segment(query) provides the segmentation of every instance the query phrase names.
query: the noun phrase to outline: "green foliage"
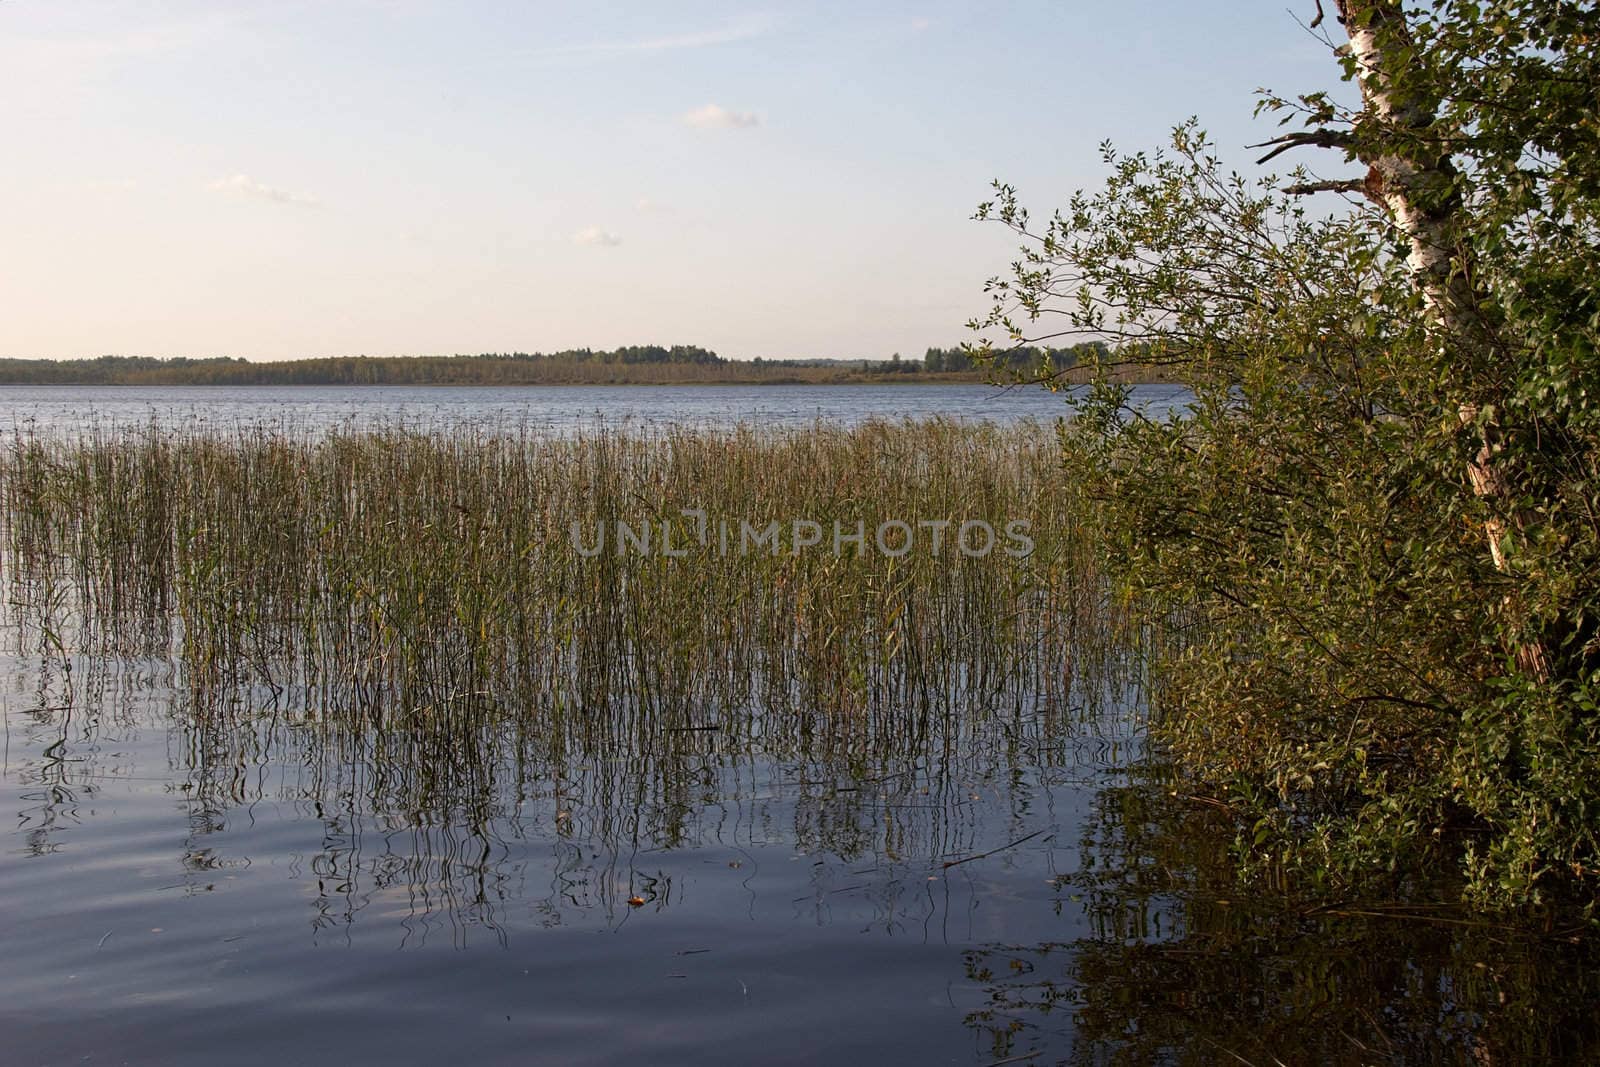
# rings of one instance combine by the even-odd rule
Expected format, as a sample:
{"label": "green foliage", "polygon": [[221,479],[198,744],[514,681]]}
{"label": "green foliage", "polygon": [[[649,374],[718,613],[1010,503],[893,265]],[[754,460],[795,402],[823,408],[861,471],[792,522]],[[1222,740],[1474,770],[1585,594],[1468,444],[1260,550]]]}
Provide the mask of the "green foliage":
{"label": "green foliage", "polygon": [[1105,351],[1105,345],[1097,342],[1087,342],[1081,345],[1062,348],[1038,347],[1024,344],[987,352],[967,347],[940,348],[932,347],[925,352],[924,365],[929,371],[964,371],[984,366],[1013,377],[1029,378],[1038,376],[1047,369],[1057,372],[1070,370],[1081,365],[1092,365]]}
{"label": "green foliage", "polygon": [[[1125,595],[1154,609],[1160,624],[1159,734],[1188,776],[1230,805],[1247,866],[1297,872],[1306,884],[1399,883],[1424,864],[1459,862],[1473,900],[1504,904],[1593,895],[1600,862],[1600,452],[1600,153],[1596,103],[1600,16],[1588,5],[1549,2],[1439,3],[1405,13],[1412,47],[1394,83],[1437,110],[1437,123],[1400,128],[1338,110],[1324,93],[1265,105],[1307,123],[1301,143],[1345,146],[1350,157],[1443,158],[1451,187],[1426,191],[1425,210],[1453,213],[1460,242],[1451,269],[1471,280],[1474,346],[1431,316],[1383,205],[1318,215],[1289,191],[1309,179],[1247,181],[1225,172],[1193,121],[1176,130],[1171,152],[1123,156],[1105,148],[1109,179],[1036,226],[1008,185],[978,210],[1027,238],[1011,275],[991,281],[992,312],[975,326],[1006,331],[1015,342],[1090,336],[1115,345],[1108,361],[1167,367],[1195,390],[1192,417],[1166,424],[1141,419],[1107,379],[1083,396],[1061,440],[1072,484],[1098,504],[1107,556]],[[1474,493],[1468,467],[1482,462],[1508,486],[1499,496]],[[1498,566],[1485,531],[1504,531]],[[1543,649],[1546,669],[1531,666],[1528,649]]]}

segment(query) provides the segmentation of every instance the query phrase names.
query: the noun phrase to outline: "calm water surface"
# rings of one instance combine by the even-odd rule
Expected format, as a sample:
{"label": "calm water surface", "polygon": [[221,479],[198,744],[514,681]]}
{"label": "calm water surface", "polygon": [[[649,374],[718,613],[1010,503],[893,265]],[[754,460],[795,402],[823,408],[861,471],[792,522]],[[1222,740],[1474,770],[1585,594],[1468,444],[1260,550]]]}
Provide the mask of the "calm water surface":
{"label": "calm water surface", "polygon": [[[13,1062],[425,1062],[453,1054],[484,1063],[561,1062],[991,1062],[997,1038],[970,1017],[987,1009],[991,984],[974,976],[966,955],[992,945],[1093,937],[1096,925],[1072,899],[1087,809],[1133,742],[1125,729],[1075,739],[1032,711],[856,759],[774,758],[750,729],[693,731],[655,751],[639,740],[575,732],[558,758],[542,738],[507,734],[485,742],[476,768],[426,764],[425,746],[395,764],[372,740],[261,716],[216,732],[187,718],[160,664],[126,670],[92,712],[76,694],[73,715],[48,710],[66,682],[14,661],[7,696],[6,800],[14,815],[0,874],[6,907],[0,1017]],[[992,857],[945,865],[1032,835]],[[1071,1026],[1064,1016],[1046,1028],[1062,1038]]]}
{"label": "calm water surface", "polygon": [[[936,416],[1009,422],[1025,419],[1052,420],[1064,414],[1064,399],[1038,388],[953,385],[789,386],[335,387],[180,387],[0,386],[0,430],[20,426],[43,431],[80,432],[88,427],[147,424],[183,429],[288,425],[302,430],[397,423],[434,427],[475,426],[483,429],[565,431],[588,425],[726,425],[739,422],[768,427],[797,426],[823,419],[849,424],[870,418],[923,418]],[[1187,393],[1175,386],[1140,386],[1136,401],[1156,413],[1182,403]]]}
{"label": "calm water surface", "polygon": [[[1598,985],[1587,952],[1558,938],[1509,931],[1433,908],[1308,907],[1238,895],[1210,809],[1172,797],[1143,757],[1136,690],[1107,682],[1063,700],[1019,696],[866,708],[843,719],[826,708],[708,710],[694,727],[663,730],[635,706],[477,717],[445,737],[369,729],[267,696],[204,709],[162,641],[101,644],[11,617],[0,631],[1,801],[8,817],[0,858],[0,1062],[9,1064],[572,1063],[1503,1063],[1593,1061]],[[565,427],[587,419],[804,421],[878,415],[1053,416],[1059,402],[1042,394],[943,387],[747,389],[306,389],[217,390],[3,389],[0,400],[15,420],[70,433],[95,421],[329,426],[392,419]]]}

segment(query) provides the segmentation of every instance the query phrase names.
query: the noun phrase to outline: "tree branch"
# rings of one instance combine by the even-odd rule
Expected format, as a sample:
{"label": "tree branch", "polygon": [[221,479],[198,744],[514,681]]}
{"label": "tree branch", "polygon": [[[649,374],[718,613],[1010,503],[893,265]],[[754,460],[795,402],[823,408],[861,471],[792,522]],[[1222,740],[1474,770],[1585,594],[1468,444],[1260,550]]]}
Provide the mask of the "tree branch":
{"label": "tree branch", "polygon": [[1352,135],[1347,131],[1319,129],[1310,131],[1295,131],[1262,143],[1245,146],[1249,148],[1258,148],[1274,146],[1272,150],[1257,160],[1257,164],[1264,164],[1284,152],[1297,147],[1308,146],[1327,148],[1350,148],[1353,144]]}
{"label": "tree branch", "polygon": [[1306,195],[1322,192],[1355,193],[1364,193],[1367,187],[1367,180],[1360,178],[1353,179],[1314,181],[1294,184],[1284,187],[1283,192],[1290,195]]}

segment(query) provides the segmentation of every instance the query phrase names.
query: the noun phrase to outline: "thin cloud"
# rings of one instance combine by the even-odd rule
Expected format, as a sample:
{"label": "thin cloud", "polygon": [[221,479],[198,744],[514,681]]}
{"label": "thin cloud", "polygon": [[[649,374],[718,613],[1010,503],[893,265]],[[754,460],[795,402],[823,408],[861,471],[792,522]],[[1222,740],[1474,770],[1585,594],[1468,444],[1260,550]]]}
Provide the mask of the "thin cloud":
{"label": "thin cloud", "polygon": [[36,91],[43,85],[77,85],[109,72],[126,61],[144,59],[156,54],[197,48],[226,29],[233,20],[229,14],[213,12],[191,21],[147,26],[121,33],[81,33],[58,36],[26,36],[12,33],[0,38],[0,82],[26,86]]}
{"label": "thin cloud", "polygon": [[714,103],[709,103],[681,116],[681,121],[688,126],[704,129],[737,129],[752,128],[759,125],[761,121],[760,116],[752,112],[733,111]]}
{"label": "thin cloud", "polygon": [[647,196],[641,196],[635,200],[635,209],[639,212],[645,214],[659,214],[670,213],[672,210],[671,206],[660,201]]}
{"label": "thin cloud", "polygon": [[210,183],[207,189],[218,193],[288,205],[315,206],[318,202],[313,198],[259,182],[244,174],[235,174]]}
{"label": "thin cloud", "polygon": [[598,226],[590,226],[576,232],[572,237],[572,242],[580,246],[595,247],[616,247],[622,243],[620,237]]}
{"label": "thin cloud", "polygon": [[932,24],[930,19],[923,17],[918,17],[911,19],[910,24],[911,29],[918,32],[926,31]]}
{"label": "thin cloud", "polygon": [[593,42],[561,46],[540,51],[536,55],[551,58],[601,58],[702,48],[753,39],[770,32],[772,21],[765,16],[741,18],[718,28],[645,38]]}

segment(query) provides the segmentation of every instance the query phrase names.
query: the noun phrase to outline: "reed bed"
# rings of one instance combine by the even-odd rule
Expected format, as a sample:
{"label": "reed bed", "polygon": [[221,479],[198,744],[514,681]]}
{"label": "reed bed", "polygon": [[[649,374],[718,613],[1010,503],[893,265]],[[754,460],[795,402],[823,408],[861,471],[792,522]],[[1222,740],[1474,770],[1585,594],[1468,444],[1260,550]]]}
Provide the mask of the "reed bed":
{"label": "reed bed", "polygon": [[[1088,530],[1063,486],[1052,436],[1032,424],[1007,428],[935,420],[787,429],[593,431],[573,437],[400,429],[321,434],[258,430],[187,434],[156,429],[98,431],[75,439],[15,435],[0,462],[0,556],[13,609],[46,651],[94,650],[173,657],[195,706],[240,705],[458,735],[487,715],[625,715],[630,729],[679,730],[759,706],[768,730],[818,728],[772,717],[785,708],[871,716],[884,732],[908,727],[892,712],[996,699],[1065,701],[1116,666]],[[955,542],[962,524],[983,521],[999,538],[987,555],[963,554]],[[904,555],[882,552],[874,535],[883,522],[904,522],[915,539]],[[821,543],[795,547],[796,523],[815,524]],[[1034,544],[1023,559],[1007,533],[1018,522]],[[894,526],[884,542],[897,551],[907,530]],[[751,538],[776,522],[779,543]],[[935,552],[930,524],[947,523]]]}
{"label": "reed bed", "polygon": [[[534,836],[565,842],[551,922],[574,892],[623,911],[638,888],[637,852],[720,840],[731,817],[748,843],[765,835],[847,857],[936,861],[992,848],[976,797],[1001,787],[1027,793],[1067,779],[1092,780],[1138,755],[1141,735],[1122,704],[1133,670],[1119,635],[1125,628],[1094,567],[1093,534],[1061,474],[1054,439],[1043,429],[928,421],[785,429],[598,431],[573,437],[446,430],[169,432],[152,428],[13,438],[0,456],[0,570],[20,662],[35,661],[39,779],[72,790],[83,765],[56,756],[93,744],[106,723],[163,728],[197,826],[263,797],[304,805],[328,826],[327,884],[350,887],[328,921],[352,921],[364,892],[407,885],[415,901],[493,925],[507,840]],[[967,556],[951,546],[962,521],[984,520],[1004,541],[1007,523],[1025,522],[1032,554]],[[362,862],[357,827],[404,828],[410,842]],[[903,556],[878,551],[875,528],[895,519],[925,532]],[[739,523],[784,530],[779,549],[739,550]],[[616,543],[616,522],[653,529],[651,552]],[[863,550],[831,544],[834,523],[867,531]],[[816,522],[825,536],[795,552],[794,522]],[[949,522],[937,554],[922,524]],[[661,522],[673,523],[672,556],[660,551]]]}

